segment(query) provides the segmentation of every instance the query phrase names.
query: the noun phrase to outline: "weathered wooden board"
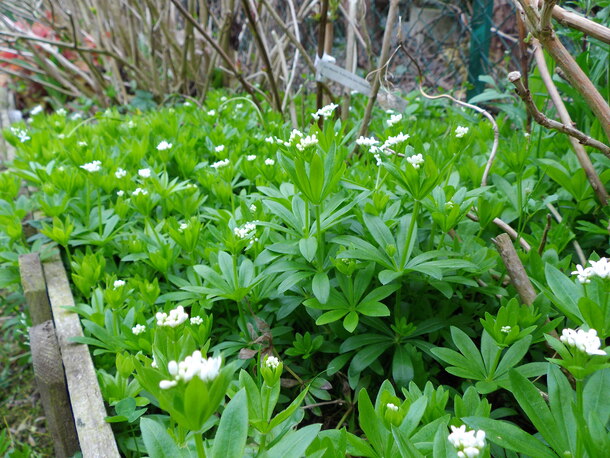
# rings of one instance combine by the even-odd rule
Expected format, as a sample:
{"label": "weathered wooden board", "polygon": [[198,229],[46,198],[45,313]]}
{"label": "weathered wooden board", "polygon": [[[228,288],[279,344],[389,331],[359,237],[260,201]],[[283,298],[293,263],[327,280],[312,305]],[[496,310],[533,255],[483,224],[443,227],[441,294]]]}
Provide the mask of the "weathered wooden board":
{"label": "weathered wooden board", "polygon": [[58,458],[71,457],[79,450],[79,443],[73,417],[64,374],[64,370],[58,343],[55,333],[53,322],[49,320],[43,323],[32,326],[29,331],[32,360],[36,381],[45,413],[47,428],[53,438],[55,453]]}
{"label": "weathered wooden board", "polygon": [[67,311],[63,307],[75,305],[66,272],[61,261],[52,261],[43,263],[43,269],[47,284],[47,291],[53,315],[57,337],[64,365],[65,374],[75,423],[81,450],[84,458],[107,458],[120,457],[110,424],[105,422],[106,412],[92,360],[86,345],[71,342],[72,337],[84,336],[78,315],[72,312]]}
{"label": "weathered wooden board", "polygon": [[30,253],[19,256],[19,266],[22,285],[33,326],[43,323],[52,319],[51,309],[47,294],[46,283],[40,259],[38,253]]}

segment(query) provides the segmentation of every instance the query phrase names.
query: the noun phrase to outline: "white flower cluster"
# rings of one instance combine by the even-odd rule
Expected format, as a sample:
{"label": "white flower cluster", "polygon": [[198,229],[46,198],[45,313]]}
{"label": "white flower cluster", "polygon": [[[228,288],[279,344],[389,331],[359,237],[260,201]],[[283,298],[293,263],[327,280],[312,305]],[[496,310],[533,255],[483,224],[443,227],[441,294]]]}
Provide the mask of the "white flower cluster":
{"label": "white flower cluster", "polygon": [[173,147],[173,144],[166,142],[168,141],[163,140],[158,144],[156,148],[158,151],[162,151],[170,149]]}
{"label": "white flower cluster", "polygon": [[325,106],[320,109],[315,113],[312,114],[312,117],[316,120],[317,120],[321,117],[325,119],[331,116],[334,111],[338,106],[339,105],[335,104],[331,103],[331,104]]}
{"label": "white flower cluster", "polygon": [[179,227],[179,231],[182,232],[187,229],[189,228],[188,223],[181,223]]}
{"label": "white flower cluster", "polygon": [[176,327],[185,322],[189,317],[185,311],[183,306],[179,306],[169,312],[169,316],[166,312],[157,312],[156,314],[157,326],[163,326]]}
{"label": "white flower cluster", "polygon": [[127,175],[127,171],[119,167],[115,173],[115,177],[118,179],[120,179],[126,176]]}
{"label": "white flower cluster", "polygon": [[114,289],[125,286],[126,282],[123,280],[115,280],[113,284]]}
{"label": "white flower cluster", "polygon": [[356,140],[356,144],[360,146],[366,146],[370,147],[375,146],[380,143],[379,142],[379,141],[373,137],[367,137],[361,136]]}
{"label": "white flower cluster", "polygon": [[577,270],[570,273],[573,275],[577,275],[578,280],[581,284],[590,283],[590,278],[594,276],[602,278],[610,278],[610,263],[607,258],[603,257],[599,261],[595,261],[589,260],[590,267],[585,268],[581,265],[576,266]]}
{"label": "white flower cluster", "polygon": [[10,129],[11,133],[17,137],[21,143],[23,143],[27,141],[31,138],[28,134],[27,130],[23,129],[20,129],[12,127]]}
{"label": "white flower cluster", "polygon": [[224,151],[225,147],[225,145],[219,145],[214,148],[215,152],[220,152]]}
{"label": "white flower cluster", "polygon": [[243,226],[239,227],[235,227],[233,230],[234,234],[241,239],[252,238],[256,229],[256,222],[246,222]]}
{"label": "white flower cluster", "polygon": [[511,326],[502,326],[501,331],[502,333],[509,334],[512,328]]}
{"label": "white flower cluster", "polygon": [[[361,136],[356,140],[356,144],[360,146],[365,146],[369,148],[369,152],[375,155],[376,159],[378,154],[383,153],[387,155],[391,154],[390,148],[397,144],[401,143],[409,139],[410,135],[401,132],[395,136],[391,136],[387,138],[385,142],[379,147],[379,141],[373,137],[365,137]],[[377,161],[379,166],[379,158]]]}
{"label": "white flower cluster", "polygon": [[606,355],[605,351],[600,349],[601,345],[601,339],[597,336],[597,332],[594,328],[587,331],[580,329],[578,331],[571,329],[564,329],[560,338],[562,342],[571,347],[574,347],[581,351],[590,355]]}
{"label": "white flower cluster", "polygon": [[254,161],[257,157],[256,155],[247,155],[246,158],[246,160],[250,162]]}
{"label": "white flower cluster", "polygon": [[416,154],[406,158],[407,161],[416,169],[417,169],[424,163],[424,159],[422,154],[420,153],[421,154]]}
{"label": "white flower cluster", "polygon": [[403,119],[403,118],[402,114],[394,114],[390,116],[390,117],[387,121],[388,126],[390,126],[390,127],[399,122]]}
{"label": "white flower cluster", "polygon": [[216,114],[216,110],[212,109],[213,110],[209,110],[207,113],[208,116],[215,116]]}
{"label": "white flower cluster", "polygon": [[399,410],[398,406],[392,403],[387,403],[386,406],[387,409],[395,412]]}
{"label": "white flower cluster", "polygon": [[149,168],[145,168],[143,169],[139,169],[138,171],[138,175],[143,178],[149,178],[151,175],[151,171]]}
{"label": "white flower cluster", "polygon": [[78,140],[77,145],[83,147],[88,146],[88,143],[85,141],[79,141]]}
{"label": "white flower cluster", "polygon": [[226,160],[222,160],[215,162],[209,166],[211,167],[215,169],[216,169],[228,166],[230,163],[229,159],[224,159]]}
{"label": "white flower cluster", "polygon": [[140,324],[136,324],[132,329],[132,333],[135,335],[138,335],[146,331],[146,326]]}
{"label": "white flower cluster", "polygon": [[379,166],[381,166],[383,164],[383,160],[382,162],[380,154],[376,153],[375,152],[374,157],[376,161],[376,165]]}
{"label": "white flower cluster", "polygon": [[313,134],[305,137],[300,140],[296,145],[296,146],[299,151],[303,151],[307,148],[314,145],[318,144],[318,139],[316,135],[317,134]]}
{"label": "white flower cluster", "polygon": [[452,433],[448,437],[449,442],[456,448],[458,457],[463,458],[473,458],[478,457],[485,446],[485,432],[482,430],[476,430],[466,431],[466,426],[464,424],[458,428],[451,426]]}
{"label": "white flower cluster", "polygon": [[63,108],[60,108],[55,111],[56,114],[61,116],[65,116],[67,115],[67,111]]}
{"label": "white flower cluster", "polygon": [[264,162],[265,164],[266,165],[271,166],[275,164],[275,160],[271,158],[266,158]]}
{"label": "white flower cluster", "polygon": [[124,196],[125,192],[126,191],[120,190],[116,192],[117,196],[120,197]]}
{"label": "white flower cluster", "polygon": [[190,318],[190,323],[196,325],[200,325],[203,323],[203,319],[199,316],[195,316],[195,317]]}
{"label": "white flower cluster", "polygon": [[220,357],[203,358],[201,351],[197,350],[191,356],[187,356],[184,361],[178,362],[174,361],[170,361],[167,368],[169,373],[175,378],[172,380],[162,380],[159,384],[160,389],[168,389],[177,385],[178,381],[188,382],[194,377],[198,377],[204,382],[214,380],[218,375],[220,371],[221,361]]}
{"label": "white flower cluster", "polygon": [[82,165],[79,167],[89,172],[97,172],[102,169],[101,168],[101,161],[97,160],[93,161]]}
{"label": "white flower cluster", "polygon": [[148,193],[149,192],[145,189],[138,187],[133,191],[132,195],[136,196],[139,195],[147,195]]}
{"label": "white flower cluster", "polygon": [[280,362],[280,361],[277,357],[273,356],[267,356],[264,362],[264,363],[266,367],[271,369],[275,369],[279,366]]}
{"label": "white flower cluster", "polygon": [[455,134],[456,138],[461,138],[465,136],[468,133],[469,129],[468,127],[460,126],[458,126],[455,130]]}
{"label": "white flower cluster", "polygon": [[44,108],[40,105],[38,105],[36,106],[30,110],[30,115],[33,116],[34,116],[43,112]]}
{"label": "white flower cluster", "polygon": [[263,140],[267,143],[272,144],[276,143],[276,138],[272,136],[268,136],[270,137],[267,137]]}

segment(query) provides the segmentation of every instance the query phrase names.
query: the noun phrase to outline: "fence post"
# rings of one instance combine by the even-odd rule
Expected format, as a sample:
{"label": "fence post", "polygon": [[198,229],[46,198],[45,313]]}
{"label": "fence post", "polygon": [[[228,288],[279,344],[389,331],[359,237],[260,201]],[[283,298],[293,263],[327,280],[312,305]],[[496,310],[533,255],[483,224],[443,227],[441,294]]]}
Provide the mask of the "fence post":
{"label": "fence post", "polygon": [[494,7],[494,0],[473,0],[473,12],[471,20],[471,32],[470,53],[468,71],[468,81],[474,87],[468,91],[468,99],[482,92],[484,88],[484,83],[478,80],[479,76],[485,74],[488,69],[486,65],[489,58],[489,53],[491,37],[492,18]]}

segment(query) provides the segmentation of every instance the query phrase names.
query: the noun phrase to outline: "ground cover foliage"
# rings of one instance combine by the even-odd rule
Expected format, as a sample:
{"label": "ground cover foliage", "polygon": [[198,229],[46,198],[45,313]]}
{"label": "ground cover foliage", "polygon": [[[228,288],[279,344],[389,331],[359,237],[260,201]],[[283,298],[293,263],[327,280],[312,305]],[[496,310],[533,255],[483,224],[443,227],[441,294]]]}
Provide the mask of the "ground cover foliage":
{"label": "ground cover foliage", "polygon": [[[92,348],[101,388],[121,451],[127,456],[460,456],[602,456],[610,446],[608,389],[610,378],[604,342],[610,332],[606,259],[607,221],[565,139],[534,126],[531,136],[522,134],[519,115],[499,119],[502,146],[488,186],[480,186],[493,131],[474,114],[410,95],[405,113],[375,112],[368,139],[356,138],[357,126],[334,119],[332,107],[319,114],[321,128],[312,118],[308,100],[302,100],[302,132],[293,130],[271,111],[262,113],[247,99],[214,92],[202,108],[190,103],[133,116],[111,109],[87,121],[62,112],[32,115],[32,121],[4,133],[18,149],[18,158],[0,177],[2,288],[18,284],[17,255],[61,247],[86,335],[82,340]],[[532,249],[519,254],[539,295],[533,305],[521,304],[491,239],[501,232],[493,218],[509,223]],[[40,232],[26,238],[22,222],[32,210],[45,216],[27,221]],[[575,238],[593,262],[589,267],[573,251]],[[548,223],[549,204],[562,215],[563,224]],[[24,180],[31,187],[32,195],[18,195]],[[593,153],[596,163],[607,167],[608,159]],[[363,100],[355,99],[354,112],[361,112]]]}

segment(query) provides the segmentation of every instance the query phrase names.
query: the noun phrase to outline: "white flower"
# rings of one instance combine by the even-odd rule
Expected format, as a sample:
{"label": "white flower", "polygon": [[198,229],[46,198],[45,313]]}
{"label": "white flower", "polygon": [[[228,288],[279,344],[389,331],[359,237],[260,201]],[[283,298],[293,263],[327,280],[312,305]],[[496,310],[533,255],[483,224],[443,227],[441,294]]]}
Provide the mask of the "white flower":
{"label": "white flower", "polygon": [[582,284],[590,283],[590,277],[594,275],[595,275],[594,270],[592,267],[583,268],[582,264],[576,266],[576,271],[571,272],[571,275],[577,275],[578,281]]}
{"label": "white flower", "polygon": [[65,134],[61,133],[63,134],[58,134],[58,139],[63,139],[65,138]]}
{"label": "white flower", "polygon": [[227,97],[226,96],[222,96],[220,99],[221,102],[223,102],[227,100]]}
{"label": "white flower", "polygon": [[468,133],[469,129],[468,127],[460,126],[458,126],[455,130],[455,134],[456,138],[461,138],[465,136]]}
{"label": "white flower", "polygon": [[135,124],[133,120],[129,120],[125,125],[127,128],[131,129],[135,128],[136,125]]}
{"label": "white flower", "polygon": [[200,325],[203,323],[203,319],[199,316],[195,316],[195,317],[190,318],[190,323],[196,325]]}
{"label": "white flower", "polygon": [[158,368],[158,366],[155,358],[153,354],[153,360],[151,364],[151,367],[156,368]]}
{"label": "white flower", "polygon": [[213,110],[209,110],[207,113],[208,116],[214,116],[216,115],[216,111],[212,109]]}
{"label": "white flower", "polygon": [[478,457],[485,446],[485,432],[482,430],[474,430],[466,431],[466,426],[464,424],[458,428],[451,426],[452,433],[448,437],[449,442],[457,449],[459,458],[471,458]]}
{"label": "white flower", "polygon": [[228,166],[230,163],[229,159],[224,159],[226,160],[221,160],[213,163],[210,167],[216,169]]}
{"label": "white flower", "polygon": [[124,196],[125,192],[122,190],[118,190],[120,191],[116,191],[118,192],[116,193],[118,197],[120,197]]}
{"label": "white flower", "polygon": [[241,103],[237,103],[239,104],[236,104],[235,108],[238,110],[242,108],[243,108],[243,104]]}
{"label": "white flower", "polygon": [[451,201],[447,201],[445,204],[445,208],[446,210],[450,210],[454,208],[455,204]]}
{"label": "white flower", "polygon": [[318,120],[321,116],[325,119],[331,116],[333,112],[338,106],[339,105],[335,104],[331,103],[331,104],[325,106],[320,109],[316,112],[312,114],[312,117],[316,120]]}
{"label": "white flower", "polygon": [[83,146],[88,146],[87,142],[85,141],[78,141],[77,144],[78,146],[85,147]]}
{"label": "white flower", "polygon": [[265,138],[265,142],[272,144],[275,143],[276,139],[274,137],[270,136]]}
{"label": "white flower", "polygon": [[409,163],[416,169],[417,169],[424,163],[424,159],[422,154],[420,153],[421,154],[416,154],[406,158]]}
{"label": "white flower", "polygon": [[[301,138],[305,135],[302,132],[297,129],[293,129],[291,132],[288,143],[291,144],[292,144],[297,137]],[[281,141],[280,139],[277,140]]]}
{"label": "white flower", "polygon": [[71,119],[73,120],[77,120],[81,119],[83,115],[80,113],[74,113],[71,115]]}
{"label": "white flower", "polygon": [[173,387],[180,380],[186,382],[190,381],[193,377],[197,376],[203,381],[210,381],[217,377],[220,371],[221,359],[220,357],[203,358],[201,352],[197,350],[191,356],[187,356],[184,361],[177,362],[175,361],[170,361],[168,365],[168,371],[175,378]]}
{"label": "white flower", "polygon": [[151,171],[149,168],[145,168],[143,169],[139,169],[138,171],[138,175],[143,178],[149,178],[151,175]]}
{"label": "white flower", "polygon": [[376,145],[380,142],[379,141],[373,137],[367,137],[361,136],[356,140],[356,144],[360,146],[372,146]]}
{"label": "white flower", "polygon": [[399,410],[398,406],[392,403],[387,403],[386,406],[387,409],[395,412]]}
{"label": "white flower", "polygon": [[133,191],[132,195],[136,196],[139,195],[147,195],[148,193],[149,192],[145,189],[138,187]]}
{"label": "white flower", "polygon": [[126,176],[127,175],[127,171],[121,168],[119,168],[115,173],[115,177],[118,179],[120,179]]}
{"label": "white flower", "polygon": [[391,116],[387,121],[388,126],[392,126],[397,123],[401,121],[403,117],[402,114],[394,114],[396,115],[391,115]]}
{"label": "white flower", "polygon": [[132,332],[134,335],[138,335],[146,331],[146,326],[138,324],[132,328]]}
{"label": "white flower", "polygon": [[247,155],[246,159],[250,162],[255,160],[258,157],[255,155]]}
{"label": "white flower", "polygon": [[172,148],[173,145],[164,140],[157,145],[156,149],[159,151],[167,150],[168,149]]}
{"label": "white flower", "polygon": [[179,227],[179,231],[181,232],[185,230],[189,227],[187,223],[181,223]]}
{"label": "white flower", "polygon": [[318,139],[316,135],[317,134],[315,134],[304,137],[296,144],[297,149],[300,151],[304,151],[305,149],[318,143]]}
{"label": "white flower", "polygon": [[512,328],[511,326],[502,326],[501,331],[501,332],[506,334],[510,333],[510,332]]}
{"label": "white flower", "polygon": [[560,340],[568,346],[577,348],[580,351],[592,355],[606,355],[605,351],[600,349],[601,345],[601,339],[597,336],[597,332],[594,328],[587,331],[580,329],[578,331],[571,329],[564,329],[560,338]]}
{"label": "white flower", "polygon": [[159,386],[160,388],[165,390],[173,387],[177,385],[177,381],[173,380],[162,380],[159,382]]}
{"label": "white flower", "polygon": [[271,166],[275,164],[275,160],[270,158],[266,158],[264,162],[265,164],[266,165]]}
{"label": "white flower", "polygon": [[38,105],[36,106],[30,110],[30,115],[33,116],[34,116],[41,113],[44,110],[42,106],[40,105]]}
{"label": "white flower", "polygon": [[61,108],[57,110],[54,112],[58,115],[62,116],[66,116],[67,112],[64,108]]}
{"label": "white flower", "polygon": [[379,154],[374,154],[374,158],[376,159],[376,164],[377,166],[381,166],[383,163]]}
{"label": "white flower", "polygon": [[382,147],[384,149],[395,145],[403,142],[409,139],[410,135],[400,132],[398,135],[394,136],[390,136],[384,143]]}
{"label": "white flower", "polygon": [[220,152],[224,151],[225,147],[225,145],[219,145],[214,148],[215,152]]}
{"label": "white flower", "polygon": [[602,257],[599,261],[589,261],[593,274],[597,276],[602,278],[606,278],[610,277],[610,264],[606,258]]}
{"label": "white flower", "polygon": [[192,105],[189,101],[185,101],[183,104],[183,106],[188,107]]}
{"label": "white flower", "polygon": [[255,212],[257,209],[256,205],[255,204],[251,204],[249,208],[249,209],[251,212]]}
{"label": "white flower", "polygon": [[277,357],[273,356],[267,356],[265,359],[264,363],[266,367],[271,369],[275,369],[279,366],[280,362],[280,361]]}
{"label": "white flower", "polygon": [[252,238],[254,235],[254,231],[256,230],[256,226],[255,222],[248,222],[243,225],[244,226],[234,228],[233,231],[236,236],[241,239]]}
{"label": "white flower", "polygon": [[116,280],[115,282],[114,280],[113,286],[115,289],[121,287],[125,285],[127,283],[123,280]]}
{"label": "white flower", "polygon": [[93,160],[95,161],[81,165],[80,168],[81,168],[88,171],[89,172],[97,172],[102,169],[101,168],[101,161],[97,160]]}
{"label": "white flower", "polygon": [[17,137],[21,141],[19,142],[23,143],[31,139],[31,138],[28,134],[27,130],[23,129],[20,129],[12,127],[10,129],[11,133]]}
{"label": "white flower", "polygon": [[169,312],[169,314],[162,312],[158,312],[155,316],[157,320],[157,326],[168,326],[173,328],[178,326],[186,321],[189,317],[185,311],[183,306],[179,306]]}

